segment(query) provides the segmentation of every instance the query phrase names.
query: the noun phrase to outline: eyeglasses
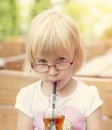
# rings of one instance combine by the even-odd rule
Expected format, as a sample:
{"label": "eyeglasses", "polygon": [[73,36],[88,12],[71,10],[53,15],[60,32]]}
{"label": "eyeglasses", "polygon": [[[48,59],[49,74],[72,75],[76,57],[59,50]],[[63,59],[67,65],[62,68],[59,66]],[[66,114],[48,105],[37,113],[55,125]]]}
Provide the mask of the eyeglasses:
{"label": "eyeglasses", "polygon": [[69,68],[73,63],[74,62],[69,62],[65,61],[63,62],[59,62],[53,65],[41,64],[32,64],[32,67],[34,71],[39,72],[47,72],[48,71],[50,67],[55,67],[57,71],[58,70],[61,70],[59,71],[64,70],[65,70]]}

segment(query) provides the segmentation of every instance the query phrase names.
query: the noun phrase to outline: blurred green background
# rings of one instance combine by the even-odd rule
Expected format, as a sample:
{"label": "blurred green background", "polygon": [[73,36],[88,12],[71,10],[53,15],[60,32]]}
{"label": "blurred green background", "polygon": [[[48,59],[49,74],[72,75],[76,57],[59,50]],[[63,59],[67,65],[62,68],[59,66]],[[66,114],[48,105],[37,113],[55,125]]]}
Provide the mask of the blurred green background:
{"label": "blurred green background", "polygon": [[24,37],[25,34],[27,30],[29,24],[34,17],[43,10],[47,9],[52,8],[59,10],[67,14],[73,18],[79,26],[81,34],[81,37],[83,41],[91,41],[94,39],[107,40],[111,40],[112,38],[112,1],[110,0],[62,0],[0,0],[0,41],[6,41],[13,37]]}

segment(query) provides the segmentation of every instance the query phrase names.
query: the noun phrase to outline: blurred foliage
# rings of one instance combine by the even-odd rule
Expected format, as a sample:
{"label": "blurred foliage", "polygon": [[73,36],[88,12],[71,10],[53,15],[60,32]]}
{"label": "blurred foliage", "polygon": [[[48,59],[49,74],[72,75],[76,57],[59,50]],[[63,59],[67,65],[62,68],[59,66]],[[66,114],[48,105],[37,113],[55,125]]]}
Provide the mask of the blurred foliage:
{"label": "blurred foliage", "polygon": [[[109,30],[102,30],[102,28],[103,28],[101,24],[103,20],[103,24],[107,25],[108,26],[107,24],[110,22],[107,22],[111,19],[112,22],[111,16],[110,18],[111,15],[112,17],[112,6],[107,2],[109,4],[106,4],[104,0],[101,2],[97,2],[93,0],[94,1],[82,2],[79,0],[68,0],[64,3],[63,4],[63,11],[70,16],[75,20],[77,25],[79,26],[81,33],[81,35],[82,39],[87,40],[91,40],[96,38],[96,35],[98,36],[99,35],[94,33],[97,33],[102,31],[101,36],[100,34],[99,38],[104,37],[105,37],[105,39],[112,35],[112,29],[110,28],[107,29]],[[96,26],[98,26],[98,29],[96,29]]]}
{"label": "blurred foliage", "polygon": [[52,7],[51,2],[51,0],[35,0],[34,4],[31,9],[30,12],[29,22],[31,22],[32,19],[38,14],[42,11],[48,9]]}
{"label": "blurred foliage", "polygon": [[[21,18],[20,14],[19,10],[20,12],[21,7],[19,6],[22,6],[18,4],[16,0],[0,0],[0,40],[7,40],[11,37],[17,36],[24,35],[25,32],[26,31],[21,29],[21,25],[19,24],[22,24],[20,18]],[[35,0],[35,2],[33,6],[31,8],[29,17],[27,22],[30,23],[33,18],[39,13],[43,10],[47,9],[51,7],[51,3],[50,0]]]}
{"label": "blurred foliage", "polygon": [[[65,0],[65,2],[60,2],[62,3],[58,4],[62,9],[63,13],[64,12],[75,20],[77,25],[79,26],[81,33],[81,35],[82,39],[86,40],[90,39],[89,40],[95,39],[96,34],[98,36],[98,33],[102,31],[101,35],[99,35],[100,38],[104,39],[108,38],[112,38],[112,24],[111,26],[112,17],[111,19],[112,13],[112,4],[108,3],[110,2],[105,2],[105,0],[100,1],[93,0],[85,2],[83,2],[80,0]],[[11,37],[18,36],[22,35],[23,36],[26,31],[27,27],[32,20],[36,15],[42,11],[47,9],[52,8],[51,0],[34,0],[34,4],[30,6],[30,13],[28,16],[28,18],[20,16],[20,11],[22,10],[21,5],[20,6],[17,2],[17,0],[0,0],[0,40],[6,40]],[[23,19],[23,20],[21,19],[22,17]],[[108,27],[103,27],[106,26]]]}
{"label": "blurred foliage", "polygon": [[108,40],[112,39],[112,24],[109,28],[105,29],[106,30],[102,33],[101,38],[103,40],[110,39]]}
{"label": "blurred foliage", "polygon": [[18,33],[18,11],[17,7],[16,2],[15,0],[0,0],[0,40],[5,40],[9,38],[9,37],[13,35],[17,35]]}

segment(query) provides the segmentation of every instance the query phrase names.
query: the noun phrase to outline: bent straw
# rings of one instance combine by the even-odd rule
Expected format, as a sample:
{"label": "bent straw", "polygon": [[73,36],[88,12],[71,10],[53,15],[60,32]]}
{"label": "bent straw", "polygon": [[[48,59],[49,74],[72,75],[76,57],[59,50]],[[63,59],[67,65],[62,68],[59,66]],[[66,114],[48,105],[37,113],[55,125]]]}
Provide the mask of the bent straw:
{"label": "bent straw", "polygon": [[52,100],[52,115],[51,119],[50,130],[55,130],[56,129],[55,126],[55,121],[54,123],[55,119],[55,111],[56,97],[56,88],[57,82],[54,82],[53,87]]}

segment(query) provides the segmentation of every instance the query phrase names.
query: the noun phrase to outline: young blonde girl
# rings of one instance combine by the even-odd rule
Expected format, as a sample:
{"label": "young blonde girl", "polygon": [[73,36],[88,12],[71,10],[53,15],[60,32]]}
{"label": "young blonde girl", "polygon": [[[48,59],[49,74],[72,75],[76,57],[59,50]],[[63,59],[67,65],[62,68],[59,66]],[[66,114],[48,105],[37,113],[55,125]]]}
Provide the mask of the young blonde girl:
{"label": "young blonde girl", "polygon": [[60,107],[63,109],[65,118],[63,125],[63,130],[102,130],[102,120],[100,106],[102,105],[102,101],[99,96],[98,92],[95,86],[88,86],[74,77],[75,74],[81,67],[84,60],[84,53],[80,41],[80,37],[78,28],[73,20],[69,17],[59,12],[52,10],[46,10],[35,17],[30,26],[27,34],[26,41],[26,54],[25,71],[29,73],[33,71],[37,74],[40,80],[32,84],[21,89],[17,96],[16,104],[15,106],[19,111],[17,127],[17,130],[41,130],[45,129],[44,123],[43,119],[45,110],[48,106],[48,101],[50,96],[52,93],[53,82],[57,82],[57,96],[59,97]]}

